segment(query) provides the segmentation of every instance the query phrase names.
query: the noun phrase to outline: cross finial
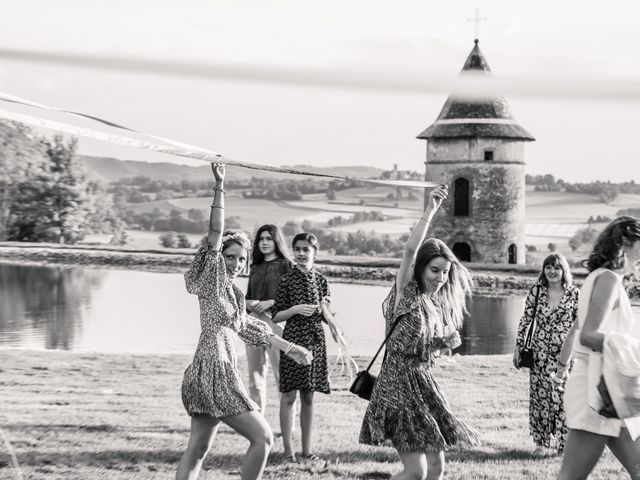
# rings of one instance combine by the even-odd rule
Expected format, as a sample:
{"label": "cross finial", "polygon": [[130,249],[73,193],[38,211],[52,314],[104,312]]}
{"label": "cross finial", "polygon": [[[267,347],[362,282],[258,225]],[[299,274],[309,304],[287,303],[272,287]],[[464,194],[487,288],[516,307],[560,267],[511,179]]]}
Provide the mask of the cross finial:
{"label": "cross finial", "polygon": [[479,36],[480,22],[485,21],[488,19],[485,17],[480,17],[480,13],[479,8],[476,8],[475,12],[475,16],[473,19],[469,19],[466,21],[473,21],[475,24],[475,32],[474,30],[475,35],[474,40],[476,44],[479,42]]}

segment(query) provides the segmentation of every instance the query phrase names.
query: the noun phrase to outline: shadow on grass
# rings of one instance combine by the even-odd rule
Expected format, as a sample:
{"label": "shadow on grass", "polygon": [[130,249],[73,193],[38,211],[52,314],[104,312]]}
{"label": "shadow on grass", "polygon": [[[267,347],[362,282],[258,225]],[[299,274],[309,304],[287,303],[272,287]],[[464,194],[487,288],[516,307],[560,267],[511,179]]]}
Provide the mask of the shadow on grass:
{"label": "shadow on grass", "polygon": [[[2,426],[6,430],[49,430],[53,431],[60,430],[80,430],[88,432],[98,432],[109,433],[113,432],[136,433],[147,432],[172,434],[173,433],[189,434],[189,428],[174,428],[147,426],[140,426],[136,427],[130,426],[118,426],[106,424],[83,425],[75,424],[8,424]],[[225,433],[224,430],[218,433]]]}

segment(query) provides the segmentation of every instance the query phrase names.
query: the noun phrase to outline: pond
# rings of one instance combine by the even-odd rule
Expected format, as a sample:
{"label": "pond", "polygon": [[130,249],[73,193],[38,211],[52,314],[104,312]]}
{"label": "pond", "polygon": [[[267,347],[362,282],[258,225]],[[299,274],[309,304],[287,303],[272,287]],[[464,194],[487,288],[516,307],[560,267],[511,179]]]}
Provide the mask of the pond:
{"label": "pond", "polygon": [[[0,347],[32,349],[59,349],[75,351],[142,353],[192,353],[197,343],[200,330],[197,298],[186,293],[182,274],[153,273],[123,270],[102,270],[79,267],[49,267],[0,264]],[[523,308],[524,294],[499,296],[476,295],[469,306],[470,314],[463,331],[463,346],[456,352],[463,354],[498,354],[512,352],[518,321]],[[390,287],[329,282],[337,313],[337,318],[344,331],[351,355],[372,356],[384,337],[384,324],[380,306]],[[240,278],[237,283],[242,289],[246,288],[247,278]],[[333,342],[328,340],[329,353],[336,351]]]}

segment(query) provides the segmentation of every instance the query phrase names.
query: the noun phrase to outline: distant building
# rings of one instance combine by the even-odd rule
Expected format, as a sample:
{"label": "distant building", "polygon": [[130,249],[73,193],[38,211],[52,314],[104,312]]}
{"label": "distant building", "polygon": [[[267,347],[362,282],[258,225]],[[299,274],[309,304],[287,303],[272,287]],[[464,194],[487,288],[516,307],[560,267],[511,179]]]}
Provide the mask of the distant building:
{"label": "distant building", "polygon": [[[448,184],[450,196],[444,203],[434,225],[433,235],[443,240],[454,252],[460,260],[493,263],[525,263],[524,229],[525,225],[525,181],[524,142],[536,140],[514,120],[505,99],[500,94],[488,93],[473,97],[455,90],[450,95],[435,122],[417,137],[427,140],[426,180]],[[491,70],[475,39],[475,44],[460,73],[461,81],[476,76],[483,79],[483,83],[490,83]]]}

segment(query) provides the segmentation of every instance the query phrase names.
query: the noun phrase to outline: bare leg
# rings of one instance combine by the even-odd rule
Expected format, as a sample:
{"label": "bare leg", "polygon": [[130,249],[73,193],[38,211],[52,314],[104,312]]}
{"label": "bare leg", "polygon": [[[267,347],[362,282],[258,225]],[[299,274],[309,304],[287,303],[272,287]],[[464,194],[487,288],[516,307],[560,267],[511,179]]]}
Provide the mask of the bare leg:
{"label": "bare leg", "polygon": [[260,480],[262,476],[270,450],[273,444],[272,434],[268,424],[262,415],[254,410],[237,415],[223,418],[220,420],[250,441],[250,445],[247,451],[241,467],[241,480]]}
{"label": "bare leg", "polygon": [[398,452],[404,467],[403,471],[393,476],[391,480],[425,480],[427,477],[427,459],[424,453],[420,452]]}
{"label": "bare leg", "polygon": [[640,480],[640,437],[634,441],[631,438],[627,429],[623,427],[620,437],[611,439],[607,445],[611,451],[622,464],[629,474],[632,480]]}
{"label": "bare leg", "polygon": [[294,450],[292,446],[293,406],[296,399],[297,391],[293,391],[289,392],[285,392],[281,393],[280,416],[280,422],[285,454],[287,457],[291,456],[295,457]]}
{"label": "bare leg", "polygon": [[191,429],[189,441],[187,449],[182,456],[177,468],[176,480],[195,480],[197,477],[204,459],[211,446],[220,421],[210,416],[202,415],[191,417]]}
{"label": "bare leg", "polygon": [[302,452],[303,456],[307,456],[311,455],[312,434],[313,418],[313,398],[314,392],[309,390],[300,391],[301,406],[300,415],[300,419],[302,439]]}
{"label": "bare leg", "polygon": [[561,469],[557,478],[559,480],[581,480],[586,479],[593,469],[602,454],[605,446],[611,437],[596,434],[580,430],[570,429],[567,438],[565,445]]}
{"label": "bare leg", "polygon": [[249,393],[250,397],[260,408],[260,410],[263,414],[266,406],[266,378],[268,366],[266,359],[265,349],[261,347],[258,348],[246,345],[247,361],[249,373]]}
{"label": "bare leg", "polygon": [[444,477],[444,471],[445,459],[443,450],[438,452],[426,452],[427,468],[427,475],[426,480],[442,480]]}

